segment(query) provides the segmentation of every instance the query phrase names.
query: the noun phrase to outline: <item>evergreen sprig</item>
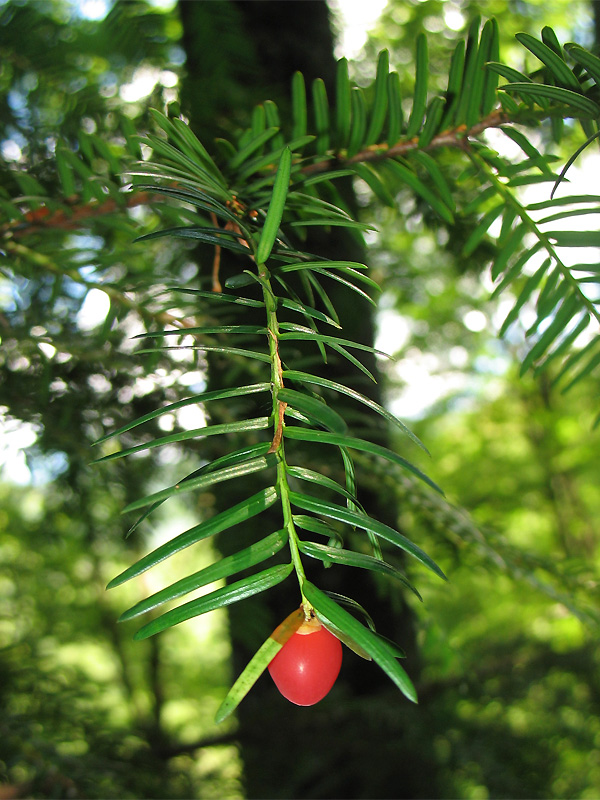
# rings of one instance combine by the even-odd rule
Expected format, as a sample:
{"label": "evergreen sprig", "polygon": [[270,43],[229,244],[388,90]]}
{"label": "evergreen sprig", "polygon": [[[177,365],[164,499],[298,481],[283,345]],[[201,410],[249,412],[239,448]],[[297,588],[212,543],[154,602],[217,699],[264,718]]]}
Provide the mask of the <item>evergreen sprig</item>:
{"label": "evergreen sprig", "polygon": [[[190,294],[201,307],[234,309],[235,324],[184,325],[195,344],[177,343],[183,321],[155,318],[176,328],[148,331],[152,346],[139,352],[157,352],[187,346],[233,359],[252,359],[261,378],[255,382],[199,394],[142,417],[101,440],[125,433],[183,404],[213,402],[260,392],[272,395],[269,415],[168,435],[103,457],[100,461],[195,438],[261,431],[263,438],[206,464],[173,485],[132,502],[125,511],[144,510],[133,528],[171,497],[261,473],[268,486],[153,550],[110,583],[118,586],[195,543],[277,506],[281,521],[264,539],[138,602],[121,617],[126,620],[156,609],[218,579],[235,577],[261,564],[259,571],[160,614],[137,631],[141,639],[191,618],[267,590],[295,574],[305,615],[313,612],[355,652],[377,661],[410,700],[416,700],[414,688],[397,659],[402,653],[343,607],[361,610],[350,598],[329,597],[306,578],[303,557],[387,574],[420,596],[403,572],[384,560],[380,542],[398,548],[443,579],[442,570],[415,543],[371,516],[359,503],[352,451],[395,464],[439,492],[433,481],[408,460],[393,451],[351,433],[349,424],[327,400],[328,392],[345,394],[421,444],[405,425],[364,395],[292,361],[293,342],[312,342],[324,361],[333,353],[372,378],[370,371],[352,351],[376,351],[341,335],[339,318],[326,286],[333,280],[367,303],[377,287],[361,263],[329,260],[300,246],[307,229],[342,227],[360,238],[368,226],[353,217],[335,186],[339,178],[358,175],[381,203],[394,207],[401,192],[408,191],[444,225],[451,228],[458,216],[477,218],[462,250],[466,258],[487,238],[496,248],[491,271],[497,292],[511,289],[517,298],[500,331],[503,335],[527,305],[535,306],[535,319],[526,333],[531,342],[521,368],[539,373],[553,365],[566,390],[595,371],[600,363],[598,268],[594,263],[567,264],[565,248],[600,247],[597,219],[600,197],[592,194],[523,204],[519,188],[543,182],[556,186],[565,176],[554,171],[554,156],[533,144],[523,131],[548,119],[555,142],[564,136],[563,119],[578,119],[589,142],[598,137],[600,59],[576,44],[561,47],[553,31],[545,28],[541,40],[522,33],[516,38],[542,65],[531,76],[500,62],[497,22],[475,19],[451,58],[446,93],[429,97],[427,39],[417,39],[415,84],[410,113],[405,118],[397,73],[390,72],[388,52],[381,52],[373,85],[364,89],[351,84],[345,59],[339,61],[335,95],[330,99],[320,79],[307,90],[302,74],[294,75],[289,121],[270,100],[255,109],[250,126],[230,141],[219,140],[211,154],[182,119],[154,112],[157,133],[125,136],[129,153],[118,159],[96,136],[83,136],[79,154],[59,143],[55,159],[62,195],[51,199],[31,175],[18,178],[22,195],[3,199],[5,250],[27,260],[26,238],[42,228],[67,229],[87,218],[115,212],[137,202],[156,204],[169,224],[138,239],[184,239],[214,248],[212,292],[177,285],[170,291]],[[236,707],[298,621],[295,616],[275,637],[269,637],[237,681],[218,715],[221,720]],[[345,472],[344,486],[310,464],[289,462],[293,442],[337,448]],[[480,137],[488,128],[499,128],[523,150],[524,159],[514,164]],[[244,268],[221,287],[219,268],[222,249],[242,260]],[[365,531],[372,555],[344,548],[342,529]],[[447,147],[460,151],[464,169],[457,181],[437,155]],[[588,219],[588,230],[560,230],[556,224],[575,217]],[[127,173],[137,191],[124,195],[117,174]],[[138,156],[141,143],[153,155],[132,168],[131,156]],[[91,165],[101,159],[108,165],[100,179]],[[285,562],[263,567],[271,557],[286,552]],[[327,542],[313,541],[309,534],[325,535]],[[465,189],[472,199],[461,205]],[[253,322],[243,322],[251,308]]]}
{"label": "evergreen sprig", "polygon": [[[256,359],[264,365],[263,382],[195,396],[193,402],[213,401],[269,390],[272,397],[271,416],[224,423],[166,436],[104,456],[101,461],[124,457],[135,452],[200,437],[255,431],[269,431],[263,442],[210,463],[175,484],[131,503],[125,511],[145,510],[144,518],[170,497],[263,472],[270,486],[161,546],[115,578],[109,586],[118,586],[198,541],[229,528],[278,504],[281,526],[264,539],[160,591],[126,611],[121,619],[130,619],[163,606],[219,578],[235,576],[270,559],[287,547],[288,561],[261,570],[153,618],[138,631],[135,638],[145,638],[185,620],[267,590],[294,572],[299,584],[301,603],[305,614],[315,613],[348,645],[366,657],[375,659],[411,699],[416,699],[414,688],[397,659],[397,650],[306,581],[303,557],[384,573],[396,579],[420,596],[401,570],[383,560],[381,548],[376,543],[371,556],[340,547],[340,524],[361,530],[375,542],[381,540],[407,553],[442,578],[444,574],[431,558],[399,532],[371,517],[358,502],[351,451],[360,451],[393,462],[438,489],[420,469],[393,451],[350,434],[347,423],[321,392],[343,393],[397,426],[417,444],[418,438],[387,410],[354,389],[311,372],[291,368],[285,351],[299,341],[314,343],[324,356],[329,348],[362,370],[369,372],[348,349],[375,353],[374,348],[320,330],[323,324],[335,332],[340,327],[324,283],[333,279],[368,301],[368,291],[379,287],[365,274],[365,264],[321,259],[292,245],[299,227],[342,225],[358,232],[364,227],[340,207],[322,199],[310,189],[311,179],[289,146],[278,150],[278,159],[261,160],[267,176],[250,189],[239,180],[240,172],[248,177],[248,163],[271,137],[255,131],[252,138],[243,135],[231,161],[221,169],[180,121],[154,115],[168,138],[156,147],[163,160],[146,162],[134,176],[144,178],[143,191],[177,193],[209,218],[205,224],[159,230],[141,238],[186,237],[243,256],[249,267],[227,281],[224,292],[194,292],[199,302],[218,305],[233,302],[239,311],[237,324],[185,328],[202,350]],[[293,441],[338,447],[346,475],[345,487],[306,464],[290,463],[286,449]],[[273,655],[271,646],[263,648],[248,667],[224,706],[229,714]],[[150,331],[145,338],[166,342],[182,337],[181,329]],[[134,429],[167,410],[144,416],[100,441]],[[326,501],[311,492],[311,486],[342,497],[345,505]],[[264,324],[243,324],[241,314],[259,308]],[[297,275],[308,296],[301,298],[288,282]],[[304,324],[280,320],[281,311],[295,313]],[[327,535],[328,544],[310,540],[310,534]],[[321,298],[329,315],[314,306],[315,298]],[[260,300],[247,292],[258,287]],[[140,352],[172,347],[168,343]],[[145,143],[156,145],[154,136]]]}

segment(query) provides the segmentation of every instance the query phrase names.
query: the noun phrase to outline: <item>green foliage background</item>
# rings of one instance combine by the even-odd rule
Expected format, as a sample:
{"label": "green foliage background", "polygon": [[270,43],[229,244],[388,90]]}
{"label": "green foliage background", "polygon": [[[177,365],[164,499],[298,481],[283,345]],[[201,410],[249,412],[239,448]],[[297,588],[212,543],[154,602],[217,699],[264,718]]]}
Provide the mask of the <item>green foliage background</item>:
{"label": "green foliage background", "polygon": [[[365,184],[356,183],[361,219],[382,231],[369,245],[370,273],[385,289],[380,306],[402,323],[396,363],[384,370],[383,389],[392,409],[423,359],[450,388],[411,425],[434,457],[413,458],[447,493],[444,501],[405,474],[357,459],[367,494],[398,505],[398,528],[430,553],[452,579],[448,585],[405,565],[424,598],[424,604],[381,579],[372,583],[372,596],[398,614],[410,612],[419,653],[408,658],[421,703],[416,709],[374,677],[375,665],[365,664],[358,679],[342,684],[302,722],[309,751],[324,723],[339,720],[337,738],[312,747],[314,761],[286,759],[286,776],[270,770],[270,752],[257,753],[250,740],[266,735],[275,751],[278,726],[290,711],[276,705],[277,715],[215,727],[213,717],[237,671],[230,665],[246,658],[296,603],[295,594],[277,618],[267,606],[254,601],[233,641],[222,609],[143,642],[132,642],[133,626],[115,623],[123,608],[164,585],[149,576],[145,585],[105,593],[107,582],[150,549],[218,508],[217,490],[159,512],[153,527],[126,539],[122,508],[201,466],[207,450],[171,443],[160,455],[146,454],[90,469],[92,440],[205,386],[206,361],[135,357],[130,337],[197,308],[163,291],[172,284],[199,286],[211,269],[212,251],[200,254],[178,240],[133,241],[140,233],[180,223],[180,212],[167,202],[121,209],[72,227],[39,226],[11,238],[12,198],[20,196],[22,207],[60,209],[57,168],[63,194],[100,202],[118,195],[122,154],[136,150],[135,131],[154,130],[148,109],[194,98],[196,132],[207,145],[215,135],[232,137],[251,120],[251,107],[275,91],[260,67],[260,43],[241,27],[236,3],[210,2],[200,28],[183,27],[180,8],[118,2],[106,20],[93,23],[59,0],[52,3],[7,2],[0,7],[0,138],[20,146],[23,158],[0,163],[3,190],[2,381],[0,398],[5,433],[28,422],[37,436],[26,452],[33,481],[17,486],[6,471],[1,489],[0,769],[3,797],[259,797],[250,776],[262,769],[264,796],[346,797],[331,766],[351,777],[356,797],[595,797],[600,790],[597,626],[598,490],[594,422],[597,418],[597,370],[565,394],[551,384],[555,372],[516,374],[525,354],[523,329],[497,340],[500,297],[490,300],[488,268],[498,251],[495,236],[482,237],[467,259],[462,248],[479,222],[475,208],[446,225],[410,190],[400,197],[401,214],[382,205]],[[376,52],[387,46],[405,98],[413,94],[415,38],[428,31],[431,91],[443,91],[450,56],[463,32],[438,27],[450,2],[390,3],[355,70],[359,83],[374,78]],[[483,12],[499,17],[503,60],[526,73],[535,61],[511,38],[518,29],[537,35],[544,25],[591,46],[591,9],[585,4],[498,3]],[[207,565],[220,555],[208,542],[163,569],[164,582]],[[101,287],[113,300],[105,322],[88,329],[78,315],[90,290]],[[584,135],[568,122],[561,145],[550,145],[551,131],[542,126],[531,139],[565,159],[584,141]],[[154,90],[137,101],[126,102],[119,92],[140,67],[156,67]],[[361,735],[377,730],[380,762],[361,761]],[[440,159],[450,177],[462,170],[457,154],[448,150]],[[204,60],[201,83],[192,83],[192,59]],[[385,443],[404,454],[407,445],[386,430]],[[390,762],[419,775],[390,778]],[[221,370],[233,384],[240,381],[236,362]],[[485,316],[475,332],[466,325],[472,310]],[[466,182],[464,209],[480,188]],[[475,4],[461,5],[466,23],[478,12]],[[181,77],[180,97],[169,72]],[[172,431],[190,426],[175,417]],[[152,437],[168,433],[155,422]],[[76,174],[70,152],[81,155]]]}

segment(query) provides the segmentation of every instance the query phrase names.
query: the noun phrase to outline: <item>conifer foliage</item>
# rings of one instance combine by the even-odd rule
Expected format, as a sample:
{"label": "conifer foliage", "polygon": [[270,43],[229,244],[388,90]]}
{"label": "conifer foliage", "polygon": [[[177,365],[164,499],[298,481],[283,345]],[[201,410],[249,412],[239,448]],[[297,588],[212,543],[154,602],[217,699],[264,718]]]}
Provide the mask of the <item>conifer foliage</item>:
{"label": "conifer foliage", "polygon": [[[361,89],[350,80],[347,60],[339,60],[335,96],[329,97],[320,79],[307,88],[301,73],[293,77],[289,120],[268,99],[254,110],[250,127],[228,140],[201,143],[175,109],[153,113],[154,133],[123,130],[128,151],[118,156],[102,147],[100,137],[86,136],[78,153],[59,143],[55,156],[61,196],[49,197],[33,179],[22,175],[23,195],[3,198],[3,249],[10,258],[34,259],[33,244],[42,227],[72,227],[87,215],[103,216],[133,205],[165,203],[164,226],[138,239],[190,240],[213,248],[213,269],[206,287],[171,286],[169,292],[192,301],[214,325],[155,313],[138,354],[186,347],[253,364],[256,380],[196,394],[153,411],[101,438],[97,446],[189,404],[215,404],[255,394],[265,396],[269,413],[171,434],[100,456],[100,464],[151,448],[212,436],[249,434],[249,443],[207,463],[170,486],[134,501],[123,511],[139,513],[134,528],[171,497],[236,481],[240,501],[153,550],[112,580],[108,587],[117,587],[186,548],[271,509],[279,509],[280,526],[247,547],[179,580],[135,604],[120,617],[125,621],[154,612],[135,635],[139,639],[296,579],[303,613],[293,615],[267,639],[232,688],[217,716],[220,720],[230,714],[306,616],[314,615],[350,649],[378,664],[410,700],[417,700],[412,682],[399,662],[403,650],[377,633],[368,613],[352,598],[324,592],[305,576],[306,559],[382,573],[419,597],[418,589],[384,554],[398,549],[443,580],[443,571],[419,545],[374,517],[361,505],[353,458],[355,452],[392,463],[440,493],[435,482],[404,456],[356,433],[335,407],[339,395],[376,414],[424,450],[424,446],[401,421],[364,394],[293,358],[297,342],[312,344],[320,360],[343,359],[362,376],[373,378],[360,353],[377,351],[345,337],[329,288],[337,282],[361,302],[374,304],[378,288],[364,263],[329,259],[303,248],[307,230],[343,227],[360,239],[368,226],[352,216],[336,186],[339,179],[355,175],[366,182],[380,203],[395,207],[399,192],[408,190],[449,230],[458,216],[474,215],[477,221],[461,250],[466,258],[485,240],[492,246],[494,294],[511,291],[515,301],[500,330],[503,336],[525,307],[535,310],[521,371],[554,369],[554,379],[565,391],[596,370],[600,361],[598,265],[569,257],[583,248],[600,246],[600,196],[554,196],[571,161],[558,173],[550,144],[535,146],[527,131],[547,124],[549,138],[558,143],[577,120],[590,144],[598,137],[600,60],[578,44],[561,45],[548,27],[539,39],[522,33],[517,38],[538,66],[528,75],[500,61],[497,22],[475,20],[451,57],[445,94],[429,96],[427,39],[416,41],[414,92],[409,104],[400,94],[398,74],[390,70],[388,52],[381,52],[373,85]],[[323,444],[336,450],[344,478],[339,482],[319,469],[318,456],[299,460],[296,453],[320,452]],[[522,149],[523,158],[515,163],[492,148],[484,133],[494,127]],[[521,188],[540,183],[548,184],[548,199],[528,205],[523,202]],[[219,268],[222,250],[232,252],[242,269],[222,283]],[[164,606],[220,579],[230,579],[225,586],[165,610]],[[362,531],[371,551],[349,549],[343,537],[346,530]],[[448,169],[443,155],[450,147],[460,155],[460,171]],[[248,496],[244,478],[259,473],[264,487]],[[564,230],[564,219],[587,217],[587,230]],[[131,186],[123,193],[119,177],[125,174]],[[97,174],[99,160],[111,167]],[[38,266],[50,268],[40,253]]]}

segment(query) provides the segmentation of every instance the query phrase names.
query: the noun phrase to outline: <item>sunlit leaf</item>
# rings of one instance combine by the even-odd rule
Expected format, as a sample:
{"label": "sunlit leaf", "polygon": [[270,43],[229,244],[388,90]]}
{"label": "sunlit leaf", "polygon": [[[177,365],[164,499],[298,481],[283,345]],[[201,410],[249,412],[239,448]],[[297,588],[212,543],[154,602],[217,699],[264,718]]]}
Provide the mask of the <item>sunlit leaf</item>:
{"label": "sunlit leaf", "polygon": [[446,221],[451,225],[453,222],[453,215],[445,203],[432,192],[418,177],[408,166],[396,159],[390,159],[386,164],[386,168],[391,171],[394,175],[407,185],[420,196]]}
{"label": "sunlit leaf", "polygon": [[451,190],[436,160],[427,152],[417,151],[410,156],[415,161],[427,171],[437,190],[440,196],[453,214],[455,210],[455,201]]}
{"label": "sunlit leaf", "polygon": [[374,230],[372,225],[345,218],[340,216],[331,216],[326,218],[303,219],[299,219],[292,222],[288,223],[289,227],[296,228],[320,226],[335,227],[346,227],[358,230]]}
{"label": "sunlit leaf", "polygon": [[300,191],[295,190],[289,192],[286,204],[287,209],[295,209],[301,212],[304,217],[310,214],[314,214],[326,217],[340,218],[351,222],[355,219],[342,207],[333,203]]}
{"label": "sunlit leaf", "polygon": [[454,117],[454,125],[467,125],[467,116],[469,112],[469,106],[471,95],[471,88],[475,81],[479,49],[479,34],[481,22],[481,16],[477,15],[472,18],[468,32],[464,65],[464,69],[460,95]]}
{"label": "sunlit leaf", "polygon": [[186,145],[190,149],[190,153],[191,158],[199,159],[204,169],[213,175],[222,186],[226,186],[226,182],[218,168],[206,149],[193,133],[188,125],[182,120],[175,118],[169,121],[166,116],[151,108],[150,112],[155,122],[177,141]]}
{"label": "sunlit leaf", "polygon": [[323,401],[312,396],[285,387],[278,390],[277,394],[277,398],[280,402],[284,402],[298,409],[314,419],[326,429],[336,432],[343,432],[347,430],[347,426],[344,420],[335,410],[331,408]]}
{"label": "sunlit leaf", "polygon": [[315,120],[315,129],[317,133],[316,146],[317,153],[321,154],[325,154],[329,146],[330,139],[329,132],[329,107],[325,83],[320,77],[313,81],[312,87],[313,105]]}
{"label": "sunlit leaf", "polygon": [[292,564],[271,567],[250,577],[241,580],[184,604],[163,614],[138,630],[134,636],[136,640],[144,639],[175,625],[200,615],[248,598],[269,589],[282,582],[292,571]]}
{"label": "sunlit leaf", "polygon": [[600,230],[580,230],[564,231],[558,230],[556,231],[547,231],[546,234],[559,247],[600,247]]}
{"label": "sunlit leaf", "polygon": [[228,303],[257,308],[262,308],[266,305],[261,301],[232,294],[202,290],[186,287],[168,287],[170,291],[176,291],[182,293],[191,294],[198,297],[211,301]]}
{"label": "sunlit leaf", "polygon": [[[284,149],[288,147],[292,152],[301,151],[309,144],[314,141],[316,137],[312,135],[308,135],[292,139],[284,146],[279,147],[245,163],[239,170],[236,176],[236,181],[242,184],[246,184],[246,191],[250,194],[257,190],[260,184],[269,185],[271,177],[263,178],[257,183],[250,183],[251,176],[261,173],[274,164],[278,164]],[[279,134],[274,137],[274,143],[279,138]]]}
{"label": "sunlit leaf", "polygon": [[[596,207],[592,208],[577,208],[568,210],[564,209],[554,214],[549,215],[540,219],[538,222],[539,225],[544,225],[558,220],[569,219],[574,217],[587,216],[600,213],[600,207]],[[598,220],[590,220],[590,225],[592,225]]]}
{"label": "sunlit leaf", "polygon": [[465,87],[468,93],[468,98],[466,110],[466,124],[469,129],[478,122],[483,112],[486,87],[486,78],[492,73],[486,72],[485,65],[493,58],[494,40],[497,35],[497,23],[493,20],[488,20],[484,25],[474,61],[469,83]]}
{"label": "sunlit leaf", "polygon": [[193,395],[188,398],[169,404],[146,414],[122,426],[116,430],[98,439],[94,444],[98,445],[114,437],[122,434],[144,423],[152,420],[164,414],[171,413],[179,409],[190,405],[201,404],[215,400],[248,395],[270,391],[270,383],[265,382],[237,387],[214,390]]}
{"label": "sunlit leaf", "polygon": [[388,127],[387,142],[390,147],[396,144],[402,134],[403,124],[402,98],[400,88],[400,79],[397,72],[391,72],[388,76],[388,106],[389,110],[388,117]]}
{"label": "sunlit leaf", "polygon": [[428,453],[426,448],[423,444],[409,428],[396,417],[380,405],[353,389],[344,385],[329,379],[295,370],[284,370],[283,377],[294,381],[316,385],[341,393],[365,405],[398,427],[416,444]]}
{"label": "sunlit leaf", "polygon": [[184,175],[194,177],[214,195],[223,199],[231,199],[231,195],[226,188],[225,182],[212,171],[205,169],[197,159],[191,158],[164,140],[149,134],[141,140],[149,145],[155,153],[166,159],[168,163],[176,165],[176,169],[180,169]]}
{"label": "sunlit leaf", "polygon": [[585,96],[564,88],[542,84],[524,83],[511,83],[500,87],[502,91],[516,93],[523,97],[530,97],[543,106],[543,99],[553,100],[568,107],[565,112],[575,116],[582,114],[595,120],[600,114],[600,107],[594,102]]}
{"label": "sunlit leaf", "polygon": [[567,335],[562,338],[559,343],[550,353],[545,356],[543,364],[536,367],[533,374],[535,378],[552,363],[569,351],[576,340],[586,329],[590,322],[590,315],[586,312],[579,322]]}
{"label": "sunlit leaf", "polygon": [[363,363],[356,358],[341,345],[338,343],[332,342],[328,342],[328,345],[356,367],[368,377],[373,383],[377,383],[375,376],[369,371]]}
{"label": "sunlit leaf", "polygon": [[[279,336],[280,341],[295,340],[320,341],[327,344],[336,344],[388,357],[387,354],[372,347],[364,344],[340,338],[322,334],[313,333],[309,331],[287,328],[282,323],[281,327],[283,331]],[[294,326],[295,329],[300,326]]]}
{"label": "sunlit leaf", "polygon": [[279,305],[302,314],[324,322],[339,329],[342,327],[335,320],[323,313],[311,307],[296,301],[285,298],[279,298]]}
{"label": "sunlit leaf", "polygon": [[421,132],[419,136],[419,147],[424,148],[428,147],[436,135],[440,130],[444,111],[445,103],[444,97],[437,96],[432,99],[427,108],[425,116],[425,121]]}
{"label": "sunlit leaf", "polygon": [[462,38],[457,44],[451,58],[449,72],[444,112],[441,123],[441,128],[444,130],[454,124],[454,117],[459,104],[462,89],[465,55],[465,42]]}
{"label": "sunlit leaf", "polygon": [[323,521],[317,518],[307,515],[293,514],[292,517],[295,527],[323,536],[331,541],[336,540],[341,545],[343,542],[343,537],[341,533],[329,523]]}
{"label": "sunlit leaf", "polygon": [[362,89],[356,87],[352,87],[351,95],[352,121],[347,153],[349,157],[355,156],[363,145],[367,126],[366,104]]}
{"label": "sunlit leaf", "polygon": [[366,569],[388,575],[398,580],[415,594],[422,601],[420,594],[401,571],[386,562],[368,555],[349,550],[329,546],[318,543],[300,541],[299,546],[300,551],[314,558],[331,563]]}
{"label": "sunlit leaf", "polygon": [[410,679],[398,662],[396,656],[386,642],[375,635],[372,631],[365,627],[324,593],[307,580],[303,582],[303,591],[306,597],[316,610],[319,617],[337,627],[348,634],[388,675],[409,700],[417,702],[416,692]]}
{"label": "sunlit leaf", "polygon": [[364,146],[368,146],[377,142],[382,131],[386,115],[388,100],[388,90],[389,56],[388,51],[384,49],[379,53],[377,70],[375,84],[375,94],[368,128],[364,144]]}
{"label": "sunlit leaf", "polygon": [[388,188],[385,185],[375,170],[374,170],[367,164],[357,164],[355,167],[356,174],[363,180],[364,180],[380,202],[389,207],[394,208],[396,204],[395,200]]}
{"label": "sunlit leaf", "polygon": [[[498,74],[490,70],[489,71],[484,63],[482,67],[485,71],[484,85],[481,109],[481,113],[484,117],[492,112],[497,103],[497,96]],[[487,56],[486,61],[498,61],[499,57],[500,41],[498,23],[494,17],[486,22],[486,26],[491,26],[490,37],[487,49]]]}
{"label": "sunlit leaf", "polygon": [[348,141],[351,124],[351,86],[348,71],[348,62],[346,58],[342,58],[337,62],[336,83],[336,115],[337,145],[341,148],[345,147]]}
{"label": "sunlit leaf", "polygon": [[216,435],[266,429],[270,423],[270,417],[262,417],[215,425],[211,425],[167,435],[133,447],[118,451],[97,459],[93,463],[99,463],[120,458],[139,452],[174,443]]}
{"label": "sunlit leaf", "polygon": [[564,60],[560,55],[544,43],[527,33],[516,33],[515,38],[541,61],[547,66],[553,78],[562,86],[576,92],[581,92],[581,88],[579,82]]}
{"label": "sunlit leaf", "polygon": [[123,509],[122,513],[126,513],[169,498],[175,495],[179,495],[192,491],[206,488],[212,485],[260,471],[276,465],[276,457],[271,454],[263,457],[259,457],[247,460],[233,466],[226,467],[179,483],[134,501]]}
{"label": "sunlit leaf", "polygon": [[243,238],[241,234],[223,229],[213,229],[201,227],[177,227],[173,228],[166,228],[143,235],[137,238],[136,241],[146,241],[170,236],[178,238],[190,239],[200,241],[215,246],[219,246],[237,253],[248,255],[250,251],[247,245],[241,243]]}
{"label": "sunlit leaf", "polygon": [[287,530],[282,529],[243,549],[229,556],[225,557],[205,568],[177,581],[164,589],[155,593],[136,604],[121,615],[119,622],[128,621],[163,604],[174,600],[190,592],[214,582],[229,577],[264,561],[279,552],[286,543],[288,538]]}
{"label": "sunlit leaf", "polygon": [[527,330],[526,335],[530,336],[533,332],[537,331],[542,321],[551,316],[555,308],[558,304],[572,288],[570,283],[563,279],[561,271],[557,265],[547,277],[546,282],[538,297],[536,308],[538,318],[531,327]]}
{"label": "sunlit leaf", "polygon": [[486,213],[477,225],[469,235],[463,246],[462,255],[469,256],[473,253],[484,237],[495,220],[502,214],[505,209],[505,203],[501,201]]}
{"label": "sunlit leaf", "polygon": [[240,463],[252,458],[267,455],[271,442],[265,441],[250,445],[246,445],[233,451],[227,453],[204,465],[193,474],[204,474],[215,471],[222,467]]}
{"label": "sunlit leaf", "polygon": [[580,44],[566,43],[565,48],[571,57],[578,63],[585,67],[588,74],[598,86],[600,83],[600,58],[579,45]]}
{"label": "sunlit leaf", "polygon": [[579,306],[578,299],[574,296],[570,295],[565,300],[555,315],[552,321],[545,330],[536,343],[527,354],[521,365],[520,374],[523,375],[529,368],[534,363],[542,356],[545,351],[564,329],[565,326]]}
{"label": "sunlit leaf", "polygon": [[500,337],[504,336],[510,325],[516,320],[521,309],[531,296],[533,292],[537,287],[546,273],[550,261],[548,259],[539,267],[533,275],[529,276],[513,307],[504,320],[499,332]]}
{"label": "sunlit leaf", "polygon": [[256,252],[256,262],[261,265],[268,259],[276,239],[284,210],[285,202],[288,190],[291,170],[291,151],[287,147],[283,152],[280,160],[273,187],[271,199]]}
{"label": "sunlit leaf", "polygon": [[246,349],[202,343],[202,344],[171,346],[164,346],[156,348],[146,348],[136,351],[138,355],[163,352],[177,350],[198,350],[208,352],[214,352],[243,357],[260,361],[264,363],[270,363],[270,357],[267,353],[263,353]]}
{"label": "sunlit leaf", "polygon": [[417,560],[446,581],[446,576],[433,560],[420,548],[397,531],[385,524],[373,518],[314,497],[295,492],[290,492],[290,499],[292,504],[306,511],[322,515],[359,528],[365,530],[370,530],[377,536],[410,554]]}
{"label": "sunlit leaf", "polygon": [[261,646],[244,669],[231,688],[218,710],[215,719],[215,723],[220,723],[232,713],[247,694],[274,657],[305,620],[304,610],[300,608],[290,614],[273,632]]}
{"label": "sunlit leaf", "polygon": [[220,326],[190,327],[157,331],[149,331],[132,337],[133,339],[152,338],[158,338],[166,336],[178,336],[183,337],[189,335],[199,335],[204,334],[208,335],[215,334],[266,334],[267,328],[262,326],[250,325],[226,325]]}
{"label": "sunlit leaf", "polygon": [[[489,61],[486,66],[488,70],[492,71],[508,80],[512,83],[517,83],[521,82],[533,84],[533,81],[529,77],[510,66],[499,62]],[[498,87],[501,89],[505,87]]]}
{"label": "sunlit leaf", "polygon": [[532,142],[530,137],[527,136],[520,131],[513,127],[503,126],[501,129],[504,134],[518,145],[529,158],[536,162],[542,172],[548,173],[552,172],[546,158],[542,155]]}
{"label": "sunlit leaf", "polygon": [[598,337],[594,337],[593,344],[597,351],[580,369],[571,379],[567,385],[561,391],[565,393],[572,389],[572,388],[584,378],[595,370],[600,364],[600,341]]}
{"label": "sunlit leaf", "polygon": [[500,250],[492,266],[492,281],[496,279],[506,267],[510,259],[520,245],[527,231],[525,224],[519,224],[513,229],[505,242],[499,240]]}
{"label": "sunlit leaf", "polygon": [[238,169],[252,155],[259,149],[277,133],[278,133],[279,127],[271,127],[261,132],[236,154],[229,164],[230,169]]}
{"label": "sunlit leaf", "polygon": [[244,522],[270,507],[277,499],[277,492],[273,486],[260,491],[241,502],[178,535],[142,558],[110,581],[107,588],[113,588],[137,576],[178,552],[200,541]]}
{"label": "sunlit leaf", "polygon": [[302,480],[318,484],[325,488],[333,491],[339,494],[356,506],[364,510],[357,502],[356,498],[339,484],[331,478],[315,471],[302,467],[286,465],[286,471],[289,476]]}
{"label": "sunlit leaf", "polygon": [[424,116],[427,102],[427,95],[429,68],[428,59],[428,48],[427,39],[424,34],[419,34],[416,43],[415,70],[415,84],[413,94],[413,101],[411,113],[408,122],[406,133],[406,137],[409,139],[415,136],[420,131]]}

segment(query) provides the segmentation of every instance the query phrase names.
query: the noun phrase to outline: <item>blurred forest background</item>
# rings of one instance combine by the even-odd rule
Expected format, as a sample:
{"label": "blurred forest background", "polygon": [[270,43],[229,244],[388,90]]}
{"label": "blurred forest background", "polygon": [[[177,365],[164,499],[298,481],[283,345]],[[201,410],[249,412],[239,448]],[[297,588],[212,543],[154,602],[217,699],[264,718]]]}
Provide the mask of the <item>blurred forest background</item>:
{"label": "blurred forest background", "polygon": [[[411,425],[433,454],[425,469],[447,494],[444,501],[400,476],[365,469],[369,492],[381,506],[398,504],[398,525],[431,554],[451,578],[447,586],[419,574],[423,605],[383,582],[372,581],[368,590],[381,611],[382,629],[407,649],[421,704],[412,707],[376,667],[346,653],[340,680],[325,701],[308,710],[284,702],[265,675],[239,709],[238,718],[216,727],[213,715],[243,663],[294,604],[274,610],[261,595],[229,615],[222,610],[135,644],[132,626],[115,623],[126,603],[155,588],[149,584],[105,592],[113,576],[168,535],[193,523],[217,502],[209,492],[178,506],[126,540],[123,505],[198,462],[199,453],[172,445],[157,456],[147,452],[113,468],[91,466],[93,440],[122,423],[206,385],[203,368],[180,357],[154,362],[133,356],[130,337],[165,312],[155,299],[157,289],[177,281],[199,286],[207,271],[188,247],[132,241],[157,223],[151,208],[130,206],[107,218],[79,219],[69,228],[38,230],[26,248],[0,252],[0,458],[0,797],[239,798],[249,797],[596,798],[600,795],[600,677],[598,583],[600,495],[597,455],[598,378],[583,381],[567,396],[551,390],[549,377],[517,376],[523,328],[501,341],[496,338],[503,300],[489,301],[489,253],[484,242],[468,260],[459,254],[474,221],[460,217],[453,229],[434,225],[408,195],[400,214],[381,207],[362,183],[355,181],[356,203],[381,232],[369,240],[368,262],[384,290],[373,325],[378,345],[397,356],[391,369],[380,365],[382,391],[390,408]],[[323,2],[175,2],[171,0],[0,0],[0,173],[3,186],[18,184],[23,195],[44,194],[57,179],[54,153],[67,145],[84,153],[91,166],[84,189],[95,197],[94,167],[112,181],[111,157],[133,133],[152,129],[148,110],[177,102],[204,143],[247,122],[254,104],[270,98],[285,110],[292,73],[332,80],[342,18]],[[452,48],[476,13],[499,19],[503,57],[523,63],[513,33],[553,26],[560,38],[595,46],[600,14],[591,0],[390,0],[351,67],[357,82],[373,77],[378,49],[389,47],[391,63],[410,92],[415,38],[423,30],[429,37],[432,82],[444,82]],[[198,426],[199,409],[164,419],[165,430]],[[205,542],[194,558],[210,564],[213,545]]]}

